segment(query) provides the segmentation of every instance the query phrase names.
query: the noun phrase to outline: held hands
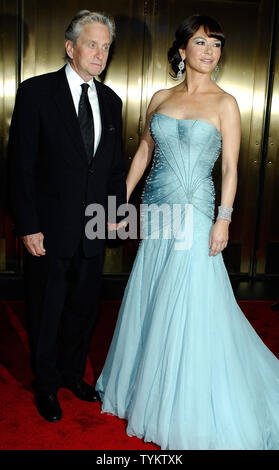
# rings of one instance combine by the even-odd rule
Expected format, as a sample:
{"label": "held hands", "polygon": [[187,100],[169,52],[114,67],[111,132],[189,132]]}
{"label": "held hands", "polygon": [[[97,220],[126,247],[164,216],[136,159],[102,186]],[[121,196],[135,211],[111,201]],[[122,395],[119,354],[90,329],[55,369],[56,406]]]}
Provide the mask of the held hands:
{"label": "held hands", "polygon": [[[226,220],[218,219],[213,226],[211,230],[209,244],[210,253],[209,254],[210,256],[214,256],[221,252],[227,245],[228,241],[228,234],[229,222]],[[43,245],[44,236],[41,232],[21,237],[24,245],[31,255],[39,257],[45,255],[46,251]],[[107,223],[108,229],[110,231],[118,231],[122,227],[126,227],[128,222],[124,220],[118,223]]]}
{"label": "held hands", "polygon": [[210,251],[209,256],[214,256],[221,252],[227,245],[228,241],[229,223],[229,221],[222,219],[217,219],[211,230],[209,243],[209,247]]}
{"label": "held hands", "polygon": [[118,223],[112,223],[108,222],[107,224],[108,228],[108,231],[116,231],[120,229],[121,227],[125,227],[127,226],[127,222],[124,220]]}
{"label": "held hands", "polygon": [[46,251],[44,248],[43,243],[44,236],[41,232],[30,235],[28,235],[21,237],[24,245],[31,255],[39,257],[45,255]]}

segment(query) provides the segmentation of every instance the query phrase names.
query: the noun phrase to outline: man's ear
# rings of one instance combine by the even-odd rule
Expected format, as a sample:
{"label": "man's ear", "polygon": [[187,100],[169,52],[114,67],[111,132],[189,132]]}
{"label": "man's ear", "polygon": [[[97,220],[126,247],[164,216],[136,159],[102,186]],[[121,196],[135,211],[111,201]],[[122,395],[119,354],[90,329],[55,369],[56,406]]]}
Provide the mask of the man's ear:
{"label": "man's ear", "polygon": [[73,54],[74,46],[73,41],[69,40],[66,40],[65,44],[65,48],[68,56],[72,59],[73,59]]}

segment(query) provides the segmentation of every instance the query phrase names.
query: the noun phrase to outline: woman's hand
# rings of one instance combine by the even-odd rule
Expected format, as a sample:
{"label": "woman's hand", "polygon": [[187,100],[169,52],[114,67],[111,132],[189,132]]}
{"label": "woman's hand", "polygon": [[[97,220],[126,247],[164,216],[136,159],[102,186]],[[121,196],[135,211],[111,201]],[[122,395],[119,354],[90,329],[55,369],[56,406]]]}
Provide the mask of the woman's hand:
{"label": "woman's hand", "polygon": [[126,220],[124,220],[118,223],[111,223],[109,222],[107,223],[108,231],[116,231],[120,229],[122,227],[126,227],[128,225]]}
{"label": "woman's hand", "polygon": [[210,251],[209,255],[214,256],[221,252],[227,245],[228,241],[229,224],[230,222],[226,220],[221,219],[217,219],[211,230],[210,234],[209,247]]}

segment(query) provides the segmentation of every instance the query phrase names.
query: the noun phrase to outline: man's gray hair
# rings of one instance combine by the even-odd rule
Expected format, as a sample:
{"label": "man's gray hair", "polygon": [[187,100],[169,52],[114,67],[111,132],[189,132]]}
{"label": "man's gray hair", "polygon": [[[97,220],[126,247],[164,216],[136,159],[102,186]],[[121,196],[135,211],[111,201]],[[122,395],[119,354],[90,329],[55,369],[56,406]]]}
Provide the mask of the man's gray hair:
{"label": "man's gray hair", "polygon": [[87,10],[81,10],[74,16],[65,32],[65,40],[69,40],[76,44],[77,39],[81,34],[83,25],[87,23],[95,23],[93,22],[104,24],[109,30],[110,34],[111,42],[115,39],[115,23],[113,18],[103,13],[94,12]]}

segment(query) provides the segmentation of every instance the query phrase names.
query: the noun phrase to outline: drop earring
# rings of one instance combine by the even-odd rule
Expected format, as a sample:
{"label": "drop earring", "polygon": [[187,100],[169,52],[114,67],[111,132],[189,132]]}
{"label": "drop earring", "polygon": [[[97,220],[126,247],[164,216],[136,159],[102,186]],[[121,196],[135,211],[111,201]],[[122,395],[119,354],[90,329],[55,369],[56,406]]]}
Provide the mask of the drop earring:
{"label": "drop earring", "polygon": [[183,72],[185,67],[184,61],[182,58],[178,65],[179,72],[178,70],[177,74],[176,79],[179,80],[181,79],[182,75]]}
{"label": "drop earring", "polygon": [[219,67],[217,64],[214,70],[214,72],[213,81],[216,82],[218,78],[219,68]]}

